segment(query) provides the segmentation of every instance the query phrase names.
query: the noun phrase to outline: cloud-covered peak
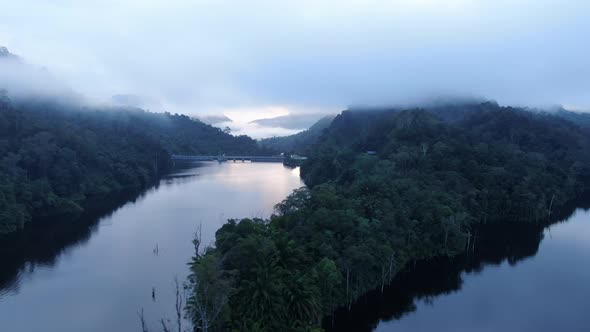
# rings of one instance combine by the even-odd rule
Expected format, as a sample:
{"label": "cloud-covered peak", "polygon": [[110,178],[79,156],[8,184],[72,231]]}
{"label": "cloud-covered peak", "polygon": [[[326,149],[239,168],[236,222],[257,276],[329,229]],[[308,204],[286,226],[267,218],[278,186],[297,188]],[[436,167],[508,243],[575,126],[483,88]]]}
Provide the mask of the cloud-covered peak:
{"label": "cloud-covered peak", "polygon": [[[45,66],[75,89],[88,96],[105,100],[118,93],[153,97],[163,109],[173,112],[210,114],[238,108],[246,109],[282,106],[294,109],[327,108],[334,111],[354,105],[407,104],[435,96],[473,96],[496,100],[503,105],[509,104],[538,106],[560,104],[578,108],[590,107],[590,45],[587,41],[590,30],[590,2],[567,0],[488,1],[484,0],[399,0],[279,1],[257,0],[245,2],[223,1],[150,0],[142,1],[74,1],[23,0],[7,2],[0,13],[0,40],[29,61]],[[44,14],[35,16],[29,8]]]}
{"label": "cloud-covered peak", "polygon": [[18,55],[13,54],[9,51],[7,47],[3,46],[0,46],[0,59],[5,60],[9,60],[20,61],[20,57],[16,56]]}
{"label": "cloud-covered peak", "polygon": [[10,52],[7,47],[0,47],[0,90],[6,91],[7,96],[17,101],[21,100],[32,99],[38,100],[42,99],[63,100],[81,102],[81,96],[76,93],[66,84],[55,76],[48,70],[42,67],[28,63],[21,57]]}

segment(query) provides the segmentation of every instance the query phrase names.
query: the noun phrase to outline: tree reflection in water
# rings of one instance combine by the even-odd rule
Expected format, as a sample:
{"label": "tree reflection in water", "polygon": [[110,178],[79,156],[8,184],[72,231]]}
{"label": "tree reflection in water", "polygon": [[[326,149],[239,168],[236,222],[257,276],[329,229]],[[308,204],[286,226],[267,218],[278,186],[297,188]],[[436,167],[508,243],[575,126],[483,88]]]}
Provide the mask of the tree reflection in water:
{"label": "tree reflection in water", "polygon": [[544,224],[530,224],[505,222],[491,225],[483,225],[476,231],[477,237],[477,243],[474,250],[458,257],[449,258],[445,257],[424,261],[419,261],[403,270],[382,293],[378,290],[369,293],[359,299],[350,309],[342,308],[335,313],[333,317],[327,317],[324,321],[324,328],[330,332],[369,332],[375,330],[381,321],[398,320],[417,309],[416,302],[421,300],[427,303],[431,302],[434,298],[459,291],[463,284],[463,273],[481,273],[486,266],[499,265],[506,260],[510,265],[514,265],[536,255],[544,235],[545,228],[553,224],[567,221],[579,207],[587,211],[590,207],[590,195],[585,195],[578,200],[573,202],[554,216],[551,221]]}

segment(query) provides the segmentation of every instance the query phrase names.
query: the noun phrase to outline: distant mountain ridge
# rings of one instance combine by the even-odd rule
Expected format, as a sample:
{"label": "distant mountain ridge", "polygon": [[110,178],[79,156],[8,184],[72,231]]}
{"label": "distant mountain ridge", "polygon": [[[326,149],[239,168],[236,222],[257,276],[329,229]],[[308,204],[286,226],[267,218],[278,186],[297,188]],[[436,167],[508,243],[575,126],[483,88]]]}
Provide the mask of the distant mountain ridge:
{"label": "distant mountain ridge", "polygon": [[278,127],[288,129],[305,129],[309,128],[320,119],[325,116],[325,114],[315,113],[311,113],[309,114],[292,114],[270,118],[259,119],[249,122],[263,126],[270,127]]}
{"label": "distant mountain ridge", "polygon": [[590,130],[590,113],[584,112],[579,112],[569,111],[565,109],[561,108],[555,113],[558,116],[573,122],[574,123],[580,126],[589,130]]}
{"label": "distant mountain ridge", "polygon": [[197,116],[196,118],[202,122],[206,124],[212,125],[225,122],[233,122],[233,120],[228,117],[227,116],[222,114],[223,115],[209,115]]}
{"label": "distant mountain ridge", "polygon": [[329,127],[336,115],[327,115],[321,118],[308,129],[299,133],[288,136],[267,138],[259,141],[259,145],[264,148],[270,149],[279,152],[293,153],[305,155],[307,150],[319,139],[325,129]]}
{"label": "distant mountain ridge", "polygon": [[[307,130],[293,135],[287,136],[266,138],[259,141],[259,146],[281,152],[291,152],[301,154],[305,154],[319,139],[324,131],[330,127],[336,115],[328,115],[319,120]],[[434,104],[423,108],[427,111],[436,114],[441,119],[452,123],[459,121],[477,111],[482,107],[500,107],[496,102],[476,102],[464,104],[448,103]],[[518,110],[534,113],[538,113],[551,115],[568,120],[585,130],[590,132],[590,113],[569,111],[561,107],[555,111],[548,111],[522,108]],[[402,110],[392,107],[370,108],[365,109],[356,107],[346,111],[358,118],[357,126],[362,127],[366,121],[376,122],[373,119],[380,116],[385,113],[398,112]]]}

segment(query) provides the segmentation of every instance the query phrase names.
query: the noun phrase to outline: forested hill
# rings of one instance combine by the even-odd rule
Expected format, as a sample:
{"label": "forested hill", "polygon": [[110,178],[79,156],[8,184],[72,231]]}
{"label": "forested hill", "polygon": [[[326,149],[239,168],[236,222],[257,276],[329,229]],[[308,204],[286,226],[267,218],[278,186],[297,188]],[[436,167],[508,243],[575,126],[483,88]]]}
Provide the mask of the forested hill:
{"label": "forested hill", "polygon": [[17,104],[11,102],[5,94],[0,94],[0,233],[13,231],[20,228],[34,217],[78,211],[86,204],[88,199],[124,189],[139,189],[154,180],[171,166],[170,153],[217,154],[221,152],[230,153],[263,153],[254,140],[246,136],[235,137],[183,115],[149,113],[138,109],[98,109],[75,106],[68,106],[63,103],[44,101],[22,101]]}
{"label": "forested hill", "polygon": [[472,249],[479,224],[506,223],[507,227],[515,223],[536,223],[543,225],[554,219],[554,211],[590,188],[590,136],[584,128],[555,114],[551,115],[488,103],[445,106],[420,109],[367,111],[347,111],[336,117],[318,141],[300,171],[309,189],[300,189],[276,207],[276,215],[269,220],[232,220],[216,233],[216,247],[196,254],[192,267],[193,295],[188,309],[197,327],[208,317],[201,305],[215,299],[228,299],[211,307],[222,312],[216,322],[206,321],[217,330],[231,329],[242,331],[302,331],[320,327],[320,321],[338,307],[349,305],[369,290],[382,289],[399,271],[413,261],[438,256],[453,256]]}
{"label": "forested hill", "polygon": [[[315,145],[316,149],[310,155],[310,161],[302,171],[307,184],[311,186],[328,181],[343,183],[353,181],[350,172],[357,157],[364,158],[367,151],[375,151],[377,159],[391,161],[398,170],[415,171],[437,171],[445,167],[456,172],[468,174],[474,165],[461,165],[466,161],[491,167],[524,167],[524,164],[513,164],[519,162],[530,162],[544,171],[543,166],[552,166],[550,170],[575,168],[587,162],[590,154],[584,153],[589,146],[590,134],[587,129],[590,121],[590,114],[562,111],[555,113],[542,113],[514,107],[501,107],[494,103],[486,103],[433,107],[424,109],[364,111],[347,111],[338,116]],[[491,154],[495,158],[482,158]],[[425,164],[426,159],[432,163]]]}
{"label": "forested hill", "polygon": [[568,111],[564,109],[559,109],[556,113],[556,115],[563,118],[573,122],[579,126],[585,128],[586,130],[590,131],[590,115],[589,113],[585,113]]}
{"label": "forested hill", "polygon": [[308,129],[293,135],[278,137],[267,138],[259,141],[260,147],[271,149],[275,151],[286,153],[294,153],[302,155],[306,155],[308,151],[318,140],[325,129],[329,127],[335,116],[333,115],[326,115],[320,119]]}

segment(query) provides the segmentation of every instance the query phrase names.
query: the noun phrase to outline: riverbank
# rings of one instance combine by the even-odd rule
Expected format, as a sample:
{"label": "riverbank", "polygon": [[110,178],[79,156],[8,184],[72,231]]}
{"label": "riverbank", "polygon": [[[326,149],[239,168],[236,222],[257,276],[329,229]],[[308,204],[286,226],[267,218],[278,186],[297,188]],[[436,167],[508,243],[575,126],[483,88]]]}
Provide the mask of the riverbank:
{"label": "riverbank", "polygon": [[[36,235],[23,239],[26,245],[13,252],[16,256],[0,258],[4,262],[15,262],[0,266],[0,274],[10,281],[0,288],[0,309],[3,329],[14,331],[34,331],[46,329],[63,332],[102,332],[106,331],[125,332],[140,329],[137,312],[143,308],[149,329],[156,331],[160,328],[160,318],[174,318],[174,278],[184,281],[188,273],[187,265],[194,251],[191,240],[200,223],[205,244],[213,241],[215,232],[229,218],[247,216],[268,218],[275,204],[295,189],[303,185],[299,177],[299,170],[287,168],[280,164],[216,163],[194,164],[189,168],[178,169],[163,178],[158,185],[150,188],[123,204],[105,212],[96,220],[81,220],[70,225],[64,221],[62,226],[48,228]],[[35,319],[23,320],[21,312],[35,312]],[[155,287],[155,302],[151,296],[151,287]],[[157,245],[159,249],[158,256],[152,252]],[[53,222],[62,225],[58,219]]]}
{"label": "riverbank", "polygon": [[[575,310],[565,311],[557,308],[576,306],[577,293],[590,291],[585,282],[577,283],[590,273],[576,263],[590,258],[582,247],[584,239],[582,234],[590,234],[590,200],[587,196],[558,211],[552,222],[543,224],[493,224],[480,231],[478,243],[473,250],[454,257],[442,257],[420,261],[405,267],[383,291],[374,290],[361,297],[349,308],[341,308],[323,321],[323,328],[329,332],[415,331],[422,330],[454,331],[461,330],[479,331],[485,328],[506,331],[553,331],[556,324],[568,331],[567,326],[579,327],[581,317],[575,317]],[[562,285],[557,281],[567,279],[573,285]],[[531,310],[540,304],[544,305],[545,309]],[[554,294],[548,302],[548,293]],[[552,315],[544,315],[549,310]],[[539,269],[545,270],[541,275]]]}

